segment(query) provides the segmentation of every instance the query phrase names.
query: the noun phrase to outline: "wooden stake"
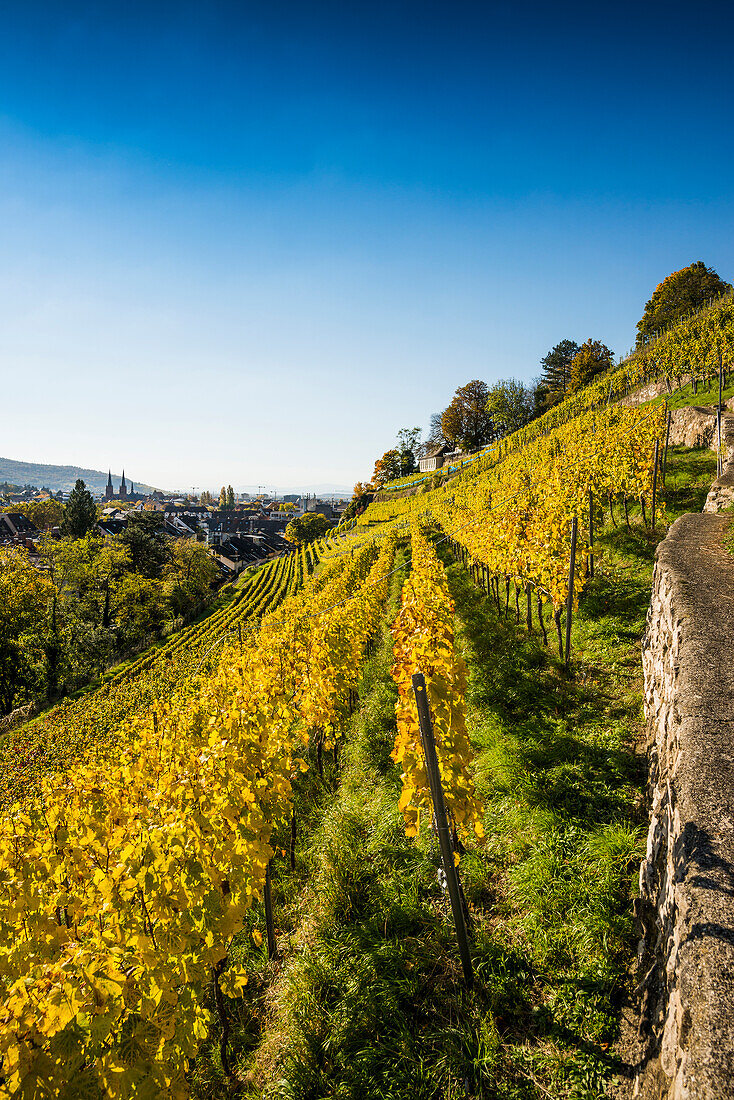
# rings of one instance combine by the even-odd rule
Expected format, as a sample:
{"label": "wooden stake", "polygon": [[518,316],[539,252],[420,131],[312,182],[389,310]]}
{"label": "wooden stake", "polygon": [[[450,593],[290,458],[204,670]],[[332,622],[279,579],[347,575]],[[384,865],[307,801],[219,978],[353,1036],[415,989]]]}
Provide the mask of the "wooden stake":
{"label": "wooden stake", "polygon": [[543,604],[541,595],[537,592],[537,612],[543,638],[543,644],[547,646],[548,645],[548,641],[543,612]]}
{"label": "wooden stake", "polygon": [[593,491],[589,488],[589,543],[590,551],[588,559],[588,574],[592,579],[594,576],[594,555],[593,551],[594,541],[594,512]]}
{"label": "wooden stake", "polygon": [[578,521],[575,515],[572,520],[571,541],[569,572],[569,582],[566,613],[565,663],[566,671],[570,668],[571,631],[572,621],[574,589],[577,534]]}
{"label": "wooden stake", "polygon": [[721,477],[723,471],[721,429],[722,405],[723,367],[723,359],[720,349],[718,353],[719,361],[719,390],[717,414],[717,428],[718,432],[717,439],[717,476]]}
{"label": "wooden stake", "polygon": [[660,441],[656,439],[655,444],[653,479],[652,491],[651,514],[651,528],[654,532],[655,526],[655,516],[657,489],[657,481]]}
{"label": "wooden stake", "polygon": [[268,951],[268,956],[271,960],[277,957],[277,949],[274,930],[272,903],[271,878],[271,861],[267,864],[264,893],[264,897]]}
{"label": "wooden stake", "polygon": [[412,675],[412,684],[415,696],[421,734],[443,865],[452,911],[466,987],[471,989],[473,985],[473,970],[469,946],[464,909],[447,818],[443,791],[441,783],[432,725],[429,711],[425,679],[421,672]]}
{"label": "wooden stake", "polygon": [[664,487],[665,482],[667,463],[667,458],[671,425],[672,417],[672,412],[668,410],[665,444],[662,469],[662,482]]}

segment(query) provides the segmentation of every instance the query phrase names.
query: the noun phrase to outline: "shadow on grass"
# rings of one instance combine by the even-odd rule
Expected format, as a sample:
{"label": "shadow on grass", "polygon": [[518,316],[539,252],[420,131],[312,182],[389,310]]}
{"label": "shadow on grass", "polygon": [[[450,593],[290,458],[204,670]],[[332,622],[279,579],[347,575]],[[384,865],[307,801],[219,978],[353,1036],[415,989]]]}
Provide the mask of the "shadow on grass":
{"label": "shadow on grass", "polygon": [[716,457],[714,452],[700,448],[695,449],[676,446],[669,448],[666,477],[666,483],[661,495],[670,521],[685,513],[702,511],[710,485],[716,479]]}
{"label": "shadow on grass", "polygon": [[[463,567],[450,563],[448,571],[451,590],[472,656],[468,703],[478,715],[493,714],[501,731],[509,734],[506,750],[513,758],[510,783],[519,782],[523,797],[529,805],[549,809],[554,815],[576,817],[593,825],[618,818],[622,806],[615,787],[640,780],[639,762],[626,744],[584,737],[598,728],[601,715],[613,720],[628,712],[611,683],[603,675],[598,682],[579,682],[565,678],[560,662],[541,646],[538,634],[528,635],[525,627],[499,617],[493,601],[480,595]],[[626,642],[638,637],[650,591],[634,580],[619,587],[606,577],[594,578],[581,613],[602,625],[606,620],[615,637]],[[588,670],[603,672],[603,663],[590,654]],[[507,783],[500,779],[495,788],[507,792]]]}

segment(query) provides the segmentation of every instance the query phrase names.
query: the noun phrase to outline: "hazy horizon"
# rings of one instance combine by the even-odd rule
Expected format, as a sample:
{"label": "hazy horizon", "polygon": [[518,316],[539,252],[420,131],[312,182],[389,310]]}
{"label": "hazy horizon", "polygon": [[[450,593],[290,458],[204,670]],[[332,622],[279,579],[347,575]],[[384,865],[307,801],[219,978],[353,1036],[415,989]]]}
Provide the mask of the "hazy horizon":
{"label": "hazy horizon", "polygon": [[560,340],[598,338],[620,355],[630,347],[645,300],[667,274],[700,258],[732,280],[731,150],[720,135],[728,133],[732,75],[727,52],[731,10],[718,8],[716,36],[681,7],[403,4],[142,4],[30,3],[6,5],[0,42],[0,215],[3,219],[0,346],[4,370],[2,451],[19,459],[135,471],[150,484],[351,484],[366,479],[401,427],[423,426],[471,378],[534,378],[543,355]]}

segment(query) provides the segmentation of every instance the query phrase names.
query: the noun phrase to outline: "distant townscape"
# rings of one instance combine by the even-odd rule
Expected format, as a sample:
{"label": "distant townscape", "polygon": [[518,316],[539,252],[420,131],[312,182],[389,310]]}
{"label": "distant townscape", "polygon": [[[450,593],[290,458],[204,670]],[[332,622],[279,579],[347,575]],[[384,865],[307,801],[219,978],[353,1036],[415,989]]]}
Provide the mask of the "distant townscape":
{"label": "distant townscape", "polygon": [[[116,486],[110,471],[103,491],[91,492],[97,506],[96,534],[106,540],[115,540],[127,529],[131,516],[143,512],[160,514],[163,533],[171,540],[190,538],[207,545],[217,565],[220,581],[234,578],[249,565],[292,549],[292,544],[284,536],[287,524],[307,514],[323,515],[330,525],[340,520],[348,501],[339,498],[323,499],[309,494],[253,495],[223,489],[216,502],[210,493],[176,495],[157,490],[143,491],[123,472]],[[25,547],[34,561],[38,542],[45,535],[61,537],[63,512],[71,493],[63,490],[14,485],[6,481],[0,484],[0,545]]]}

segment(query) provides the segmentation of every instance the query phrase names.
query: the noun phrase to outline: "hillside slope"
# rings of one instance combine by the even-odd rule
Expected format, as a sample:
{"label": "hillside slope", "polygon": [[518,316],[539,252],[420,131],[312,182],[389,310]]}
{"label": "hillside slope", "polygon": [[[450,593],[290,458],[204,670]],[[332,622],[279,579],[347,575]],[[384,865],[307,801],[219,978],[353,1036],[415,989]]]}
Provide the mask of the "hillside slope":
{"label": "hillside slope", "polygon": [[[109,475],[102,471],[74,466],[66,466],[29,462],[0,457],[0,481],[22,486],[29,484],[38,487],[45,487],[55,492],[60,491],[67,492],[73,489],[77,479],[83,479],[87,488],[94,493],[104,491]],[[155,487],[133,479],[136,491],[152,492]],[[116,489],[120,485],[120,475],[114,474],[112,479]],[[129,485],[130,475],[128,470],[127,479]]]}

